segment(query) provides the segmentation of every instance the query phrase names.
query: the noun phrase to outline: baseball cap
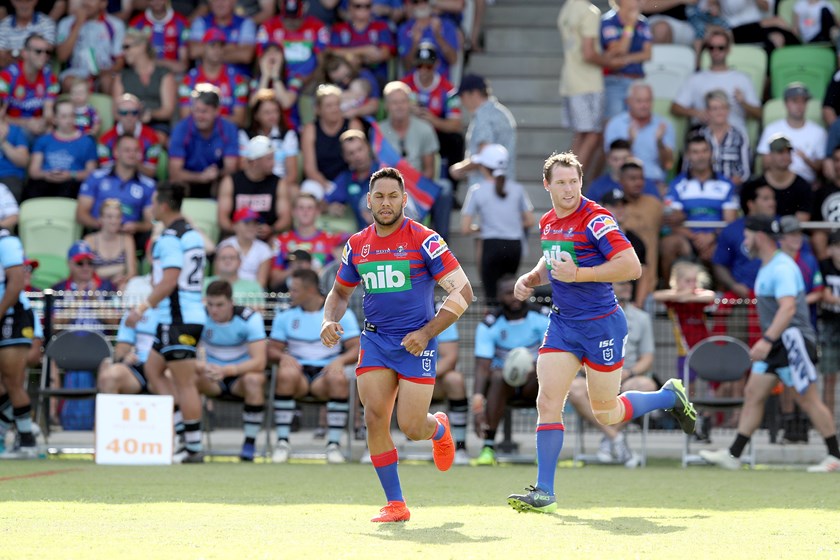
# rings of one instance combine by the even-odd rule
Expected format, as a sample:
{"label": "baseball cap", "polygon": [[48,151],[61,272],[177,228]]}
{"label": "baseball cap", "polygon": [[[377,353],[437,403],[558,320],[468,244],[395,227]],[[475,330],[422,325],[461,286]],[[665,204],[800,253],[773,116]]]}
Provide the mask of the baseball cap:
{"label": "baseball cap", "polygon": [[76,262],[86,259],[94,259],[95,255],[92,249],[88,243],[82,240],[74,242],[69,249],[67,259]]}
{"label": "baseball cap", "polygon": [[434,43],[424,41],[419,44],[416,59],[416,64],[425,63],[430,63],[432,64],[436,62],[438,58]]}
{"label": "baseball cap", "polygon": [[796,97],[803,96],[807,99],[811,99],[811,94],[806,84],[802,82],[790,82],[785,88],[783,95],[784,101]]}
{"label": "baseball cap", "polygon": [[492,170],[492,176],[498,176],[505,175],[509,161],[509,154],[506,148],[499,144],[487,144],[481,149],[479,153],[470,157],[471,162],[484,166]]}
{"label": "baseball cap", "polygon": [[769,146],[769,150],[772,152],[778,152],[787,151],[792,149],[792,145],[789,139],[782,135],[775,135],[770,139]]}
{"label": "baseball cap", "polygon": [[298,249],[293,251],[288,255],[286,260],[291,263],[296,261],[301,262],[312,262],[312,255],[308,252],[302,249]]}
{"label": "baseball cap", "polygon": [[613,188],[606,192],[601,198],[598,204],[605,205],[613,205],[623,204],[626,202],[624,193],[622,189],[617,188]]}
{"label": "baseball cap", "polygon": [[460,86],[456,94],[459,95],[469,91],[482,90],[487,90],[487,84],[485,79],[481,76],[474,74],[468,74],[463,77]]}
{"label": "baseball cap", "polygon": [[244,207],[239,209],[234,213],[233,218],[233,223],[238,223],[242,221],[253,221],[255,222],[260,221],[260,214],[255,211],[249,207]]}
{"label": "baseball cap", "polygon": [[757,232],[762,232],[774,237],[778,236],[781,232],[781,227],[778,220],[773,217],[765,215],[749,215],[745,217],[745,222],[744,226],[746,230]]}
{"label": "baseball cap", "polygon": [[779,221],[781,232],[783,234],[801,232],[802,228],[800,223],[798,219],[793,215],[787,215],[780,218]]}
{"label": "baseball cap", "polygon": [[208,43],[219,42],[226,43],[228,42],[227,37],[221,29],[215,28],[209,28],[205,33],[203,37],[203,43]]}
{"label": "baseball cap", "polygon": [[259,135],[250,139],[244,149],[242,154],[246,159],[251,160],[259,159],[274,152],[274,147],[271,141],[267,136]]}
{"label": "baseball cap", "polygon": [[280,16],[283,17],[300,18],[303,14],[303,0],[284,0],[279,2],[280,8]]}

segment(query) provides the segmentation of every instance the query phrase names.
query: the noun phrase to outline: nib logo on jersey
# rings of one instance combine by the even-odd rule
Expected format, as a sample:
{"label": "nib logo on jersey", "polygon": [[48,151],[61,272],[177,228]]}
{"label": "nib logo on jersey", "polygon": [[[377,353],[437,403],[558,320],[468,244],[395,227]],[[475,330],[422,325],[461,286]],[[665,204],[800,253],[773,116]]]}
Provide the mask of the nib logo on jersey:
{"label": "nib logo on jersey", "polygon": [[406,291],[411,289],[410,268],[410,261],[377,261],[373,262],[363,263],[358,265],[358,271],[364,283],[366,292],[369,293],[385,293]]}
{"label": "nib logo on jersey", "polygon": [[577,266],[578,259],[574,249],[574,241],[564,241],[542,240],[541,246],[548,270],[551,270],[551,260],[562,261],[572,259]]}

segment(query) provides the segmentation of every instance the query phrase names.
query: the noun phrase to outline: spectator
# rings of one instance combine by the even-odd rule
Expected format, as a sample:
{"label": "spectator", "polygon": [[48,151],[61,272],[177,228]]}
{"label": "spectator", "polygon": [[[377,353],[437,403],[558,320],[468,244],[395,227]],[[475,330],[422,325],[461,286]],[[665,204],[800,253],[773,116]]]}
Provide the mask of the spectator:
{"label": "spectator", "polygon": [[663,203],[658,197],[646,192],[642,163],[637,158],[629,158],[620,166],[619,177],[620,189],[624,196],[624,205],[619,225],[627,232],[633,232],[643,241],[645,248],[645,266],[642,277],[638,280],[635,295],[635,301],[640,308],[644,306],[643,297],[652,292],[656,287],[658,280],[659,258],[659,241],[663,217]]}
{"label": "spectator", "polygon": [[796,0],[793,6],[792,21],[792,31],[802,43],[832,42],[836,33],[837,21],[834,6],[826,0]]}
{"label": "spectator", "polygon": [[433,43],[437,52],[441,54],[439,72],[449,80],[451,67],[456,64],[461,48],[458,28],[451,20],[434,15],[430,0],[412,0],[408,9],[408,19],[400,25],[397,34],[397,43],[398,53],[404,67],[410,67],[416,58],[420,43],[426,41]]}
{"label": "spectator", "polygon": [[477,164],[472,163],[471,156],[479,153],[485,144],[500,144],[507,150],[509,157],[507,171],[507,176],[512,179],[516,179],[516,122],[511,112],[493,96],[490,88],[483,77],[470,74],[463,77],[458,92],[462,105],[472,116],[466,134],[466,159],[454,164],[450,168],[450,176],[457,181],[466,178],[472,185],[480,181],[482,177]]}
{"label": "spectator", "polygon": [[114,150],[117,140],[121,137],[127,135],[138,139],[141,158],[138,171],[149,177],[155,178],[157,174],[158,159],[162,149],[158,135],[153,129],[141,122],[142,104],[136,96],[130,93],[125,93],[120,96],[116,103],[116,124],[111,130],[107,131],[100,137],[98,146],[99,164],[104,167],[114,166]]}
{"label": "spectator", "polygon": [[343,246],[342,236],[330,233],[318,228],[317,224],[321,214],[318,200],[311,193],[300,193],[295,200],[293,210],[294,224],[293,228],[280,234],[277,238],[277,252],[272,265],[270,286],[275,289],[284,284],[290,271],[288,259],[291,254],[299,250],[306,251],[311,256],[312,268],[317,272],[334,260],[335,249]]}
{"label": "spectator", "polygon": [[5,107],[6,122],[19,126],[26,132],[28,142],[46,132],[54,117],[54,107],[59,89],[58,83],[48,63],[51,45],[45,38],[37,34],[29,36],[25,41],[20,60],[13,63],[0,72],[0,101]]}
{"label": "spectator", "polygon": [[[607,172],[590,183],[585,195],[589,200],[600,201],[602,197],[616,189],[622,189],[619,178],[620,172],[623,165],[632,155],[630,142],[621,138],[611,142],[606,156]],[[660,191],[655,183],[643,177],[643,192],[661,199]]]}
{"label": "spectator", "polygon": [[473,158],[483,177],[482,181],[471,186],[467,194],[461,213],[461,234],[466,235],[477,232],[482,240],[480,252],[480,273],[487,306],[491,308],[496,306],[497,283],[504,275],[513,275],[517,272],[522,256],[523,231],[532,228],[536,223],[533,213],[533,206],[523,186],[507,177],[508,154],[502,145],[488,143]]}
{"label": "spectator", "polygon": [[464,374],[457,369],[459,354],[459,335],[457,324],[454,323],[437,336],[438,341],[435,388],[432,396],[433,400],[439,400],[448,399],[448,415],[450,419],[452,435],[456,447],[454,465],[469,465],[469,457],[466,447],[467,417],[469,409]]}
{"label": "spectator", "polygon": [[235,12],[236,0],[208,0],[210,13],[201,17],[191,20],[189,50],[190,60],[205,59],[207,47],[206,38],[208,32],[215,29],[222,32],[227,39],[222,49],[221,63],[232,65],[239,74],[248,76],[253,62],[256,39],[256,26],[254,21]]}
{"label": "spectator", "polygon": [[303,155],[304,175],[307,180],[315,183],[305,183],[300,186],[305,190],[309,188],[311,193],[319,190],[324,193],[332,189],[332,184],[338,175],[349,169],[342,155],[340,136],[349,129],[362,130],[362,125],[359,120],[346,118],[342,114],[340,108],[341,91],[337,86],[323,85],[318,87],[315,97],[316,120],[312,123],[305,124],[301,132],[301,142]]}
{"label": "spectator", "polygon": [[732,36],[728,30],[713,26],[707,34],[704,47],[709,53],[711,62],[709,68],[696,71],[685,80],[671,105],[671,113],[677,116],[689,118],[694,126],[709,124],[711,116],[708,107],[708,94],[713,91],[722,91],[731,110],[728,115],[730,124],[741,131],[746,131],[746,118],[761,119],[762,114],[761,101],[748,75],[727,65],[727,58],[731,50]]}
{"label": "spectator", "polygon": [[738,187],[750,178],[750,163],[749,138],[742,130],[732,125],[728,117],[730,106],[726,93],[722,90],[711,90],[706,95],[706,111],[708,115],[708,123],[701,127],[698,132],[708,140],[712,148],[712,158],[714,171],[733,182]]}
{"label": "spectator", "polygon": [[7,186],[18,203],[23,199],[23,184],[29,161],[29,145],[24,131],[21,127],[9,123],[6,117],[0,114],[0,182]]}
{"label": "spectator", "polygon": [[68,68],[61,73],[62,89],[69,90],[70,80],[76,77],[98,80],[98,90],[110,96],[116,72],[123,68],[123,43],[125,32],[125,24],[116,17],[106,13],[106,3],[99,0],[80,0],[77,9],[58,23],[56,56],[60,62],[68,64]]}
{"label": "spectator", "polygon": [[263,288],[267,288],[273,255],[271,247],[266,243],[257,238],[257,225],[260,219],[260,214],[245,206],[235,212],[233,218],[233,226],[235,235],[224,240],[221,244],[229,244],[233,246],[239,251],[242,261],[237,274],[241,279],[257,281]]}
{"label": "spectator", "polygon": [[298,100],[301,86],[299,79],[289,79],[283,46],[278,44],[270,43],[265,46],[261,55],[258,60],[259,75],[251,83],[251,94],[249,100],[249,107],[253,108],[259,101],[267,98],[266,90],[270,91],[281,107],[283,118],[291,126],[297,127],[300,123],[295,120],[298,116],[296,104]]}
{"label": "spectator", "polygon": [[600,30],[600,45],[603,52],[601,64],[604,68],[605,118],[609,120],[630,108],[624,102],[629,99],[631,86],[634,81],[644,78],[644,71],[642,63],[651,59],[652,49],[652,37],[647,21],[641,14],[639,0],[614,0],[610,5],[614,8],[602,16]]}
{"label": "spectator", "polygon": [[820,262],[820,268],[824,281],[823,297],[821,307],[820,340],[822,344],[821,369],[824,375],[823,395],[827,406],[833,411],[835,407],[835,390],[837,378],[840,373],[840,231],[835,231],[828,237],[826,252],[828,257]]}
{"label": "spectator", "polygon": [[764,157],[764,174],[748,182],[751,187],[756,187],[762,185],[768,185],[774,189],[777,211],[777,215],[795,215],[801,221],[809,221],[812,207],[813,195],[811,187],[807,181],[794,172],[792,164],[792,157],[793,147],[791,141],[785,136],[778,135],[769,138],[767,142],[767,150]]}
{"label": "spectator", "polygon": [[357,63],[371,69],[381,85],[388,81],[388,60],[396,54],[396,45],[394,37],[387,23],[373,18],[372,7],[373,0],[349,0],[349,16],[345,22],[338,22],[332,28],[330,40],[330,49],[340,54],[352,57]]}
{"label": "spectator", "polygon": [[312,270],[299,270],[292,274],[290,285],[291,309],[275,315],[268,344],[268,360],[279,365],[274,400],[275,421],[278,441],[271,462],[281,463],[287,462],[291,453],[289,440],[296,399],[310,394],[319,399],[327,400],[328,421],[329,427],[326,459],[330,463],[345,463],[340,447],[341,434],[346,426],[349,412],[349,383],[344,369],[358,361],[360,329],[353,311],[346,311],[340,322],[343,331],[340,344],[328,349],[319,343],[325,298],[318,290],[318,275]]}
{"label": "spectator", "polygon": [[0,182],[0,229],[12,231],[18,225],[19,207],[18,202],[12,193],[6,185]]}
{"label": "spectator", "polygon": [[246,108],[248,104],[248,83],[232,66],[223,63],[222,53],[227,39],[221,30],[213,28],[206,32],[203,40],[204,50],[199,64],[185,75],[179,87],[179,113],[181,118],[186,118],[190,111],[190,105],[191,95],[198,84],[211,83],[219,89],[220,97],[219,114],[229,120],[238,127],[243,127],[246,122]]}
{"label": "spectator", "polygon": [[130,20],[128,28],[143,31],[150,39],[154,52],[152,59],[156,61],[156,66],[166,69],[173,73],[182,74],[189,68],[188,43],[190,32],[190,23],[186,17],[173,9],[169,0],[149,0],[147,8]]}
{"label": "spectator", "polygon": [[366,136],[361,131],[349,130],[342,134],[340,138],[343,157],[347,163],[349,169],[341,173],[335,180],[334,187],[326,193],[324,199],[328,206],[328,214],[333,217],[340,218],[345,216],[348,207],[355,218],[357,229],[362,229],[374,221],[367,205],[366,198],[371,175],[380,168],[379,162],[374,159],[371,148]]}
{"label": "spectator", "polygon": [[69,98],[73,106],[76,126],[82,133],[97,138],[101,130],[101,118],[96,110],[90,103],[90,82],[83,78],[74,78],[71,82],[69,93]]}
{"label": "spectator", "polygon": [[649,26],[651,30],[653,44],[676,44],[688,46],[693,46],[696,34],[693,26],[689,23],[686,12],[687,8],[693,4],[692,0],[672,0],[665,2],[658,0],[641,0],[640,6],[643,13],[648,19]]}
{"label": "spectator", "polygon": [[367,67],[357,68],[351,62],[350,58],[344,55],[328,51],[324,56],[323,63],[324,74],[323,83],[336,85],[341,91],[341,112],[347,118],[360,118],[368,116],[374,116],[379,111],[382,87],[374,74]]}
{"label": "spectator", "polygon": [[687,142],[686,157],[689,162],[688,171],[677,176],[672,182],[665,199],[666,211],[663,224],[671,228],[671,233],[660,241],[662,273],[663,278],[670,278],[672,264],[680,257],[688,257],[694,253],[704,262],[711,262],[714,253],[717,236],[714,227],[695,226],[687,227],[683,226],[684,221],[701,222],[713,222],[723,220],[730,223],[737,218],[739,206],[733,183],[713,172],[711,157],[711,148],[709,143],[703,136],[694,136]]}
{"label": "spectator", "polygon": [[6,16],[0,22],[0,67],[6,67],[14,60],[20,58],[25,47],[26,39],[33,35],[37,35],[45,39],[50,46],[54,46],[56,26],[55,21],[45,14],[36,10],[36,3],[30,0],[11,0],[15,12]]}
{"label": "spectator", "polygon": [[[834,177],[822,184],[820,188],[813,192],[813,204],[811,214],[814,221],[827,222],[833,222],[840,228],[840,178]],[[813,229],[811,233],[811,242],[815,255],[821,260],[828,258],[827,247],[830,230],[824,229]],[[840,170],[840,145],[829,156],[834,167]]]}
{"label": "spectator", "polygon": [[767,11],[770,5],[760,0],[719,0],[721,15],[731,30],[735,43],[763,44],[768,53],[774,49],[800,42],[791,31],[789,24],[779,17],[765,17],[763,11]]}
{"label": "spectator", "polygon": [[24,198],[35,198],[45,196],[54,196],[74,198],[78,196],[80,185],[97,166],[96,142],[89,136],[83,134],[75,127],[73,107],[68,99],[56,102],[56,127],[54,132],[39,137],[34,144],[28,170],[29,181]]}
{"label": "spectator", "polygon": [[794,260],[799,268],[805,283],[805,301],[808,306],[811,323],[815,330],[817,329],[817,305],[822,300],[823,280],[818,261],[807,245],[800,223],[795,216],[782,216],[779,220],[781,234],[779,238],[779,248]]}
{"label": "spectator", "polygon": [[231,175],[237,170],[239,153],[237,140],[238,132],[236,126],[219,115],[220,96],[218,88],[208,84],[201,84],[192,93],[191,115],[175,125],[169,146],[169,176],[171,181],[188,184],[188,194],[195,198],[211,198],[216,196],[219,182],[223,176]]}
{"label": "spectator", "polygon": [[248,280],[238,277],[242,261],[241,253],[234,245],[223,241],[217,246],[213,263],[213,276],[205,279],[204,284],[205,289],[212,281],[222,280],[227,281],[233,288],[233,300],[238,305],[248,305],[258,308],[264,307],[264,288],[255,280]]}
{"label": "spectator", "polygon": [[633,155],[643,161],[645,177],[657,183],[658,187],[662,192],[667,174],[674,164],[676,145],[675,132],[670,122],[652,112],[653,92],[649,84],[639,81],[630,85],[627,95],[628,110],[611,117],[606,126],[604,138],[605,150],[615,139],[624,138],[631,142]]}
{"label": "spectator", "polygon": [[[828,84],[823,98],[822,109],[822,114],[823,120],[826,126],[830,130],[840,114],[840,72],[834,74]],[[828,153],[826,157],[831,157]]]}
{"label": "spectator", "polygon": [[632,282],[631,298],[637,307],[642,308],[645,304],[646,298],[651,292],[651,287],[655,281],[651,282],[651,274],[647,256],[648,252],[645,242],[632,230],[626,227],[625,212],[625,196],[623,190],[619,188],[605,194],[598,203],[613,215],[633,248],[639,260],[641,267],[641,275],[637,280]]}
{"label": "spectator", "polygon": [[329,31],[324,23],[312,16],[303,14],[304,2],[300,0],[282,0],[279,4],[278,14],[260,25],[257,35],[258,55],[261,55],[268,44],[284,45],[284,51],[289,79],[297,80],[301,85],[301,89],[305,89],[313,83],[321,56],[329,43]]}
{"label": "spectator", "polygon": [[120,231],[127,234],[146,233],[152,230],[152,219],[151,208],[155,184],[154,180],[138,173],[141,158],[140,145],[137,139],[131,136],[123,135],[116,140],[114,153],[115,159],[114,166],[93,171],[81,185],[76,212],[76,220],[86,228],[97,229],[103,225],[96,217],[101,215],[103,204],[109,199],[115,199],[119,201],[122,215]]}
{"label": "spectator", "polygon": [[120,199],[114,198],[108,198],[98,207],[98,212],[100,228],[97,232],[86,235],[84,240],[93,250],[94,254],[93,265],[96,275],[105,280],[109,281],[119,290],[125,289],[129,279],[137,275],[137,264],[134,237],[123,230],[123,211]]}
{"label": "spectator", "polygon": [[[101,331],[103,327],[103,306],[97,306],[97,301],[101,302],[111,293],[116,291],[115,287],[109,280],[101,278],[96,274],[94,266],[96,255],[93,249],[86,241],[81,240],[73,243],[68,252],[68,263],[70,272],[68,277],[52,286],[53,290],[59,292],[100,292],[90,299],[89,294],[81,295],[65,294],[62,300],[62,304],[57,308],[55,319],[57,323],[63,324],[84,325]],[[75,302],[76,297],[81,297],[84,302]]]}
{"label": "spectator", "polygon": [[291,196],[281,181],[273,172],[276,160],[271,140],[264,136],[255,136],[244,145],[242,152],[244,163],[243,168],[230,176],[223,177],[220,184],[218,200],[218,222],[224,236],[234,232],[233,219],[235,213],[245,208],[251,209],[259,215],[259,224],[257,230],[257,238],[266,242],[274,235],[288,228],[291,222],[289,200]]}
{"label": "spectator", "polygon": [[172,118],[175,114],[177,88],[175,79],[171,71],[155,57],[154,46],[146,32],[135,29],[128,29],[123,47],[126,65],[116,77],[113,94],[116,104],[124,93],[134,94],[141,103],[143,109],[139,120],[165,136],[169,135]]}

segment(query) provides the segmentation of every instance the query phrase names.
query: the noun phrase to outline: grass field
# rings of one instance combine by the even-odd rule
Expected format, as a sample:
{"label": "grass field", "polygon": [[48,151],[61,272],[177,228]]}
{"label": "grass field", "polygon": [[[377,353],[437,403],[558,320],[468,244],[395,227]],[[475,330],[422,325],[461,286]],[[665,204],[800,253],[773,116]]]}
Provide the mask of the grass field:
{"label": "grass field", "polygon": [[637,470],[606,467],[560,468],[557,478],[559,510],[555,515],[517,514],[506,505],[505,496],[533,482],[534,466],[462,467],[441,474],[430,465],[401,465],[401,478],[413,519],[406,524],[373,524],[368,521],[385,502],[372,467],[365,465],[290,464],[286,465],[218,463],[172,467],[104,467],[80,460],[44,460],[31,462],[0,462],[0,558],[121,558],[284,558],[382,558],[477,559],[500,558],[665,558],[669,559],[722,558],[840,558],[840,476],[776,470],[731,472],[702,468],[681,469],[671,462]]}

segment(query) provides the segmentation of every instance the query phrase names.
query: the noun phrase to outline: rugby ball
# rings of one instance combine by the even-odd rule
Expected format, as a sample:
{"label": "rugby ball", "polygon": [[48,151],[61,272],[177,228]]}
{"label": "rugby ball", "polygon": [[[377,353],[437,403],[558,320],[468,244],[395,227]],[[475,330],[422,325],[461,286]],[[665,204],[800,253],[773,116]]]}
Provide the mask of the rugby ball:
{"label": "rugby ball", "polygon": [[517,347],[510,350],[505,359],[503,367],[503,377],[505,382],[511,386],[516,387],[523,386],[527,381],[530,374],[534,369],[534,359],[530,350],[525,347]]}

